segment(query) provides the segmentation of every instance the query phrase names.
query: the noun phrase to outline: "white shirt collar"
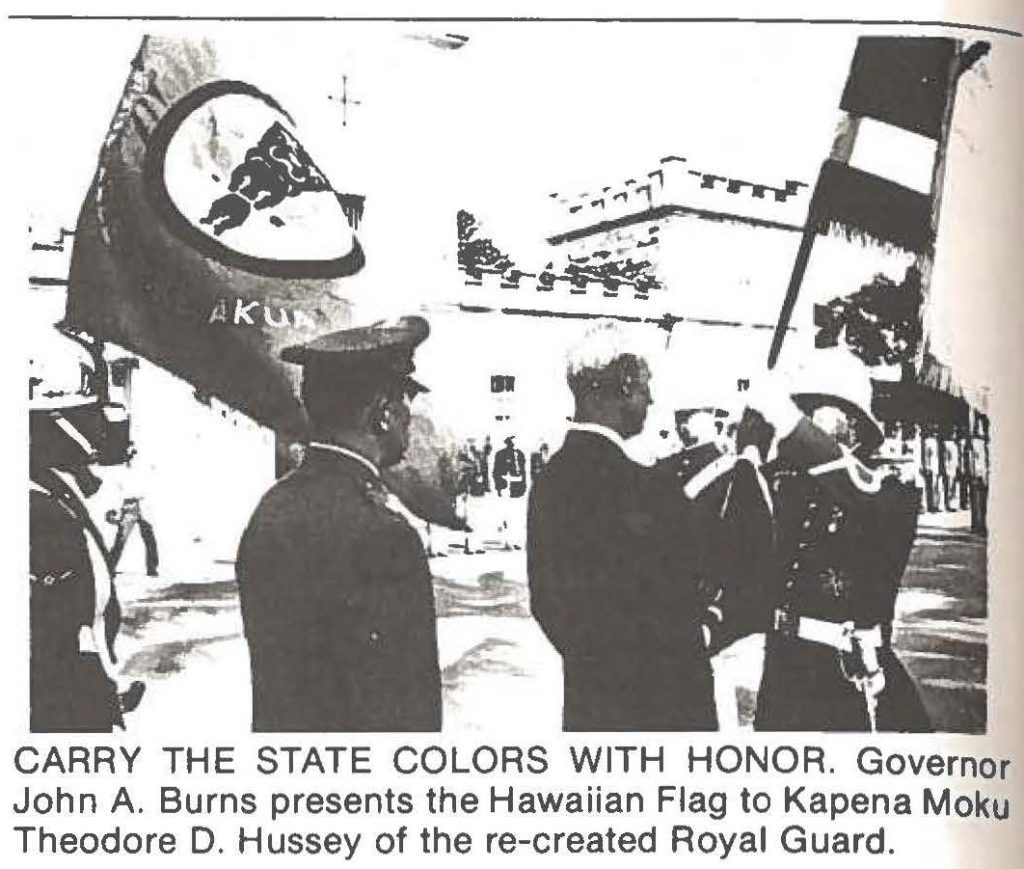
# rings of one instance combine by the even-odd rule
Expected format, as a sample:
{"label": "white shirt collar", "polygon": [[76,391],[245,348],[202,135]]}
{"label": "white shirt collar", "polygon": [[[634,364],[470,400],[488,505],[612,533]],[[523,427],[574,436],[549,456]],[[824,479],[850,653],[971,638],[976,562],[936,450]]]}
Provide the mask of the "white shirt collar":
{"label": "white shirt collar", "polygon": [[625,441],[619,433],[608,427],[597,423],[582,422],[570,421],[568,428],[569,431],[577,431],[588,432],[599,435],[610,441],[614,444],[628,457],[630,457],[626,445]]}
{"label": "white shirt collar", "polygon": [[381,478],[381,470],[370,459],[355,451],[338,445],[320,442],[311,442],[307,445],[311,448],[315,448],[332,452],[348,457],[355,460],[365,466],[376,478]]}

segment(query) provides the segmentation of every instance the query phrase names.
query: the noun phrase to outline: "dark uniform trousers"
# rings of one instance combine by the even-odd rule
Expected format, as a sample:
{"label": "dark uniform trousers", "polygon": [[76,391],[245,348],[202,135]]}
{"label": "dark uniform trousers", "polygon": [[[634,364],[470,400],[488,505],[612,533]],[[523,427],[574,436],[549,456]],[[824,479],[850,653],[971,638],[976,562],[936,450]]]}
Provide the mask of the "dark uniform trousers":
{"label": "dark uniform trousers", "polygon": [[701,606],[697,588],[699,545],[693,509],[663,475],[630,461],[614,443],[597,433],[573,430],[536,479],[529,499],[527,549],[532,612],[562,658],[564,679],[563,727],[573,731],[649,730],[654,731],[708,730],[717,728],[710,663],[700,635]]}
{"label": "dark uniform trousers", "polygon": [[777,607],[776,628],[768,632],[764,671],[758,697],[755,725],[757,730],[808,731],[864,731],[872,727],[865,696],[848,676],[858,676],[857,659],[826,644],[795,636],[799,618],[807,617],[840,625],[848,622],[865,631],[879,625],[881,642],[876,654],[886,685],[877,697],[876,726],[879,730],[920,732],[931,728],[914,683],[891,648],[891,628],[897,591],[915,537],[919,498],[918,489],[891,476],[883,477],[843,454],[835,442],[805,419],[780,443],[778,460],[765,468],[775,505],[777,552],[773,597]]}
{"label": "dark uniform trousers", "polygon": [[435,731],[441,726],[441,691],[431,574],[419,536],[403,517],[386,506],[384,488],[371,470],[353,458],[311,447],[301,467],[277,482],[261,500],[241,540],[236,569],[251,664],[254,731]]}
{"label": "dark uniform trousers", "polygon": [[[94,534],[98,549],[102,550],[102,540],[80,499],[53,472],[33,473],[34,488],[30,496],[30,725],[32,732],[109,732],[122,723],[116,683],[108,677],[97,654],[79,651],[79,630],[94,625],[96,601],[94,571],[85,535]],[[96,642],[107,642],[113,660],[113,641],[120,619],[120,607],[113,593],[105,611],[107,637],[96,637]]]}

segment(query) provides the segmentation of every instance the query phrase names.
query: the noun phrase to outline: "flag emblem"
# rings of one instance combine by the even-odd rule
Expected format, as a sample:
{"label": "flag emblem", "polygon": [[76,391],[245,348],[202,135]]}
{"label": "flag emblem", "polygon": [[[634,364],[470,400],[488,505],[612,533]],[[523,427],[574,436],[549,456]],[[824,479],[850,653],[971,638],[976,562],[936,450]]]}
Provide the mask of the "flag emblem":
{"label": "flag emblem", "polygon": [[272,277],[343,277],[361,270],[364,260],[346,197],[338,194],[296,135],[292,119],[273,99],[248,83],[220,80],[201,85],[171,107],[155,127],[148,145],[145,170],[147,193],[174,233],[206,255],[238,268]]}

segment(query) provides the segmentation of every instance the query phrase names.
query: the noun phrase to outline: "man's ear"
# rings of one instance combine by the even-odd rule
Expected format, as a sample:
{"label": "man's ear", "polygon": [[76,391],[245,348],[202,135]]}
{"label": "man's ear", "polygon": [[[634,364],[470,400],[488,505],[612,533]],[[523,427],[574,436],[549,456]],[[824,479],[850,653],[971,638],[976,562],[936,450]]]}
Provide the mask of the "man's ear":
{"label": "man's ear", "polygon": [[391,410],[394,397],[386,391],[380,391],[370,405],[367,418],[368,427],[371,432],[378,434],[388,431],[390,427],[392,414]]}

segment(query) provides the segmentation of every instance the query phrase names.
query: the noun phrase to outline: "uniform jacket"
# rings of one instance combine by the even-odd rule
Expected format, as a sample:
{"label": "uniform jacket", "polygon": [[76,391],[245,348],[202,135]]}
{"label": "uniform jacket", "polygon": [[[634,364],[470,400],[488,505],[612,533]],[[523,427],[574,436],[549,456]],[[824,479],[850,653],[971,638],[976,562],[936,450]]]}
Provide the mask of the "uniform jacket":
{"label": "uniform jacket", "polygon": [[250,650],[254,731],[429,731],[441,728],[441,695],[431,574],[420,539],[408,522],[385,503],[385,492],[374,470],[358,460],[323,448],[311,447],[302,465],[273,486],[259,504],[242,538],[236,566],[245,632]]}
{"label": "uniform jacket", "polygon": [[774,570],[773,522],[769,487],[750,458],[726,454],[713,444],[701,444],[660,461],[657,468],[672,475],[685,496],[693,502],[704,548],[700,572],[700,586],[709,616],[704,620],[710,637],[709,651],[713,654],[746,635],[766,630],[772,609],[769,578]]}
{"label": "uniform jacket", "polygon": [[[107,554],[101,538],[80,498],[53,471],[34,472],[30,500],[30,726],[33,732],[108,732],[121,723],[116,684],[107,673],[95,651],[80,651],[79,636],[81,628],[95,626],[97,602],[94,569],[109,569],[104,564],[94,566],[86,536],[93,535],[94,549],[102,559]],[[95,638],[97,642],[106,642],[113,660],[113,642],[120,620],[120,608],[113,592],[104,612],[107,635]]]}
{"label": "uniform jacket", "polygon": [[501,492],[508,487],[511,497],[520,497],[525,493],[526,485],[526,465],[524,452],[516,448],[506,446],[494,453],[493,476],[496,491]]}
{"label": "uniform jacket", "polygon": [[532,612],[563,660],[564,686],[563,724],[566,730],[700,730],[716,728],[711,670],[700,632],[701,605],[697,586],[700,551],[695,512],[664,475],[632,462],[613,441],[596,432],[571,430],[561,448],[537,476],[529,499],[527,549]]}
{"label": "uniform jacket", "polygon": [[[867,629],[880,624],[884,643],[878,654],[886,685],[879,698],[877,727],[882,730],[920,731],[930,727],[913,683],[889,645],[896,595],[915,537],[919,498],[916,487],[871,470],[840,450],[836,442],[805,420],[779,446],[779,459],[765,469],[775,501],[777,554],[773,596],[782,612]],[[755,726],[763,730],[867,730],[870,724],[863,696],[843,673],[849,665],[833,647],[791,636],[784,629],[769,631]]]}

